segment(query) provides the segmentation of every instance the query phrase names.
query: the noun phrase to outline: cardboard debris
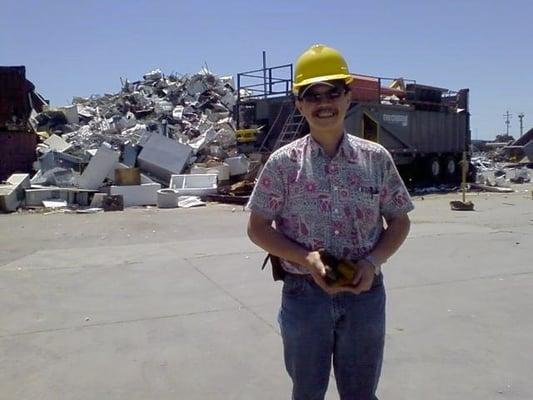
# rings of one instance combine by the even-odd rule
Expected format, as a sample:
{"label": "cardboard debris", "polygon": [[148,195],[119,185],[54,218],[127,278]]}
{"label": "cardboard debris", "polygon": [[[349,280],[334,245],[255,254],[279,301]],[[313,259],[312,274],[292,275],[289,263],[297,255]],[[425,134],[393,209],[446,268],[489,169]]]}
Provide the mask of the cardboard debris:
{"label": "cardboard debris", "polygon": [[[112,170],[111,169],[109,173],[107,176],[107,180],[111,181],[109,182],[114,182],[116,169],[128,169],[128,166],[120,162],[117,162]],[[154,183],[152,179],[151,179],[146,175],[142,173],[140,173],[140,184],[150,183]]]}
{"label": "cardboard debris", "polygon": [[137,185],[141,185],[141,176],[139,168],[116,168],[114,171],[114,183],[119,186]]}
{"label": "cardboard debris", "polygon": [[254,181],[248,180],[244,180],[231,185],[226,185],[218,188],[219,193],[206,196],[206,200],[210,201],[214,201],[223,203],[244,205],[248,202],[249,198],[254,186]]}
{"label": "cardboard debris", "polygon": [[237,196],[248,196],[252,193],[254,185],[254,182],[250,181],[240,181],[228,187],[221,189],[220,190],[221,193],[234,195]]}

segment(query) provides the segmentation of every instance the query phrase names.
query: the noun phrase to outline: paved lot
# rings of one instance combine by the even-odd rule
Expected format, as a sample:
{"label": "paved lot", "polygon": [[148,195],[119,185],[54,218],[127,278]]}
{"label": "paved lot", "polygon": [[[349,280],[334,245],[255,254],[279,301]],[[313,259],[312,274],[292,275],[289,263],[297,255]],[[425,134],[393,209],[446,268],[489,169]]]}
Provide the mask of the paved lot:
{"label": "paved lot", "polygon": [[[264,254],[246,239],[244,232],[248,214],[239,207],[213,204],[206,208],[185,210],[131,209],[124,212],[89,215],[0,214],[0,399],[7,399],[140,399],[243,399],[266,400],[289,398],[289,382],[284,372],[276,317],[281,286],[270,281],[269,273],[258,271]],[[530,185],[520,185],[516,194],[472,194],[477,212],[451,212],[447,203],[459,195],[434,195],[416,198],[411,235],[401,250],[385,267],[388,302],[386,358],[379,392],[381,399],[531,399],[533,395],[531,336],[533,329],[533,203]],[[327,399],[338,399],[332,379]]]}

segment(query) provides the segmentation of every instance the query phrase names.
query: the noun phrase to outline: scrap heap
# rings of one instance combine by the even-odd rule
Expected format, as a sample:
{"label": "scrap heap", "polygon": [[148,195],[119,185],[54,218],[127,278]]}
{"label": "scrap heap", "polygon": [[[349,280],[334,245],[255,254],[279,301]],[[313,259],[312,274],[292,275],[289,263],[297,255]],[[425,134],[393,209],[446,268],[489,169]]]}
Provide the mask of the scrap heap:
{"label": "scrap heap", "polygon": [[168,207],[176,206],[181,201],[182,205],[201,204],[198,200],[179,196],[201,196],[203,200],[229,198],[236,202],[245,202],[261,161],[259,154],[244,154],[239,150],[232,113],[237,98],[232,77],[218,77],[205,69],[191,76],[164,75],[159,69],[150,72],[137,82],[123,81],[121,89],[117,94],[94,95],[88,98],[75,97],[71,105],[32,113],[29,122],[42,141],[37,146],[38,161],[33,165],[36,173],[31,179],[31,186],[25,181],[24,187],[25,201],[18,204],[29,207],[50,206],[79,206],[104,207],[109,202],[117,205],[117,195],[124,206],[157,205]]}
{"label": "scrap heap", "polygon": [[207,142],[216,141],[227,147],[235,144],[235,137],[232,125],[231,112],[236,100],[232,77],[218,77],[205,70],[191,76],[178,77],[174,75],[164,76],[160,69],[144,74],[143,80],[135,82],[124,81],[118,94],[95,95],[88,98],[74,97],[72,106],[39,114],[33,120],[37,131],[45,131],[60,135],[73,146],[72,152],[82,152],[86,150],[99,148],[104,141],[116,147],[129,143],[137,144],[143,135],[149,132],[157,132],[199,150]]}

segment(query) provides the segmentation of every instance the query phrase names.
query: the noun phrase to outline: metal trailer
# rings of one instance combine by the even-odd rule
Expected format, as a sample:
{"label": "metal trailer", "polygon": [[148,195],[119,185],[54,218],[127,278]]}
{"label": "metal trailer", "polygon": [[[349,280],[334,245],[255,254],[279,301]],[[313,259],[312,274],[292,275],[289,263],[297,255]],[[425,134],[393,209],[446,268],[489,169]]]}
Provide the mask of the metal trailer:
{"label": "metal trailer", "polygon": [[354,102],[346,115],[345,126],[347,131],[357,136],[380,143],[391,153],[403,176],[417,181],[448,182],[458,182],[460,178],[460,164],[463,152],[469,150],[470,136],[468,104],[468,89],[463,89],[456,93],[446,92],[446,101],[435,103],[413,99],[402,104],[389,104],[383,101],[374,103]]}
{"label": "metal trailer", "polygon": [[[346,116],[345,127],[348,133],[382,144],[392,155],[405,180],[417,182],[458,182],[460,178],[460,164],[463,152],[470,149],[470,137],[468,102],[469,90],[463,89],[456,92],[441,88],[418,84],[414,81],[358,75],[353,75],[354,79],[351,84],[352,104]],[[291,94],[292,82],[292,65],[287,65],[240,73],[237,78],[239,96],[235,110],[235,117],[238,129],[262,127],[255,144],[255,150],[268,154],[279,147],[307,133],[309,128],[294,106],[294,100]]]}

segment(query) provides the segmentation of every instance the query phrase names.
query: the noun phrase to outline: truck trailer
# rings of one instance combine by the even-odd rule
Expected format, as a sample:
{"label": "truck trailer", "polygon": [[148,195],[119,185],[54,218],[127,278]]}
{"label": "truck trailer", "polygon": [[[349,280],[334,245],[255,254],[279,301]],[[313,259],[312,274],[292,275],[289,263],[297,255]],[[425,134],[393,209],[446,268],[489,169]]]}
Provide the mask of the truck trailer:
{"label": "truck trailer", "polygon": [[[440,183],[445,182],[456,183],[461,179],[460,168],[463,153],[468,151],[471,139],[469,123],[469,89],[454,91],[438,87],[419,84],[415,81],[401,78],[386,78],[356,74],[352,74],[353,79],[350,85],[352,102],[345,119],[346,132],[381,144],[390,152],[404,179],[409,182]],[[292,64],[244,72],[237,75],[238,98],[234,116],[237,123],[237,131],[247,133],[247,137],[240,137],[244,145],[266,154],[308,133],[308,125],[295,107],[292,92]],[[251,131],[256,135],[250,136]]]}

